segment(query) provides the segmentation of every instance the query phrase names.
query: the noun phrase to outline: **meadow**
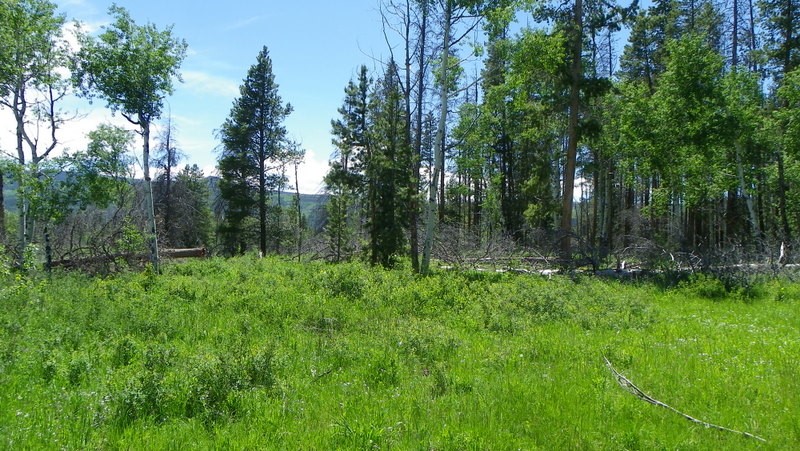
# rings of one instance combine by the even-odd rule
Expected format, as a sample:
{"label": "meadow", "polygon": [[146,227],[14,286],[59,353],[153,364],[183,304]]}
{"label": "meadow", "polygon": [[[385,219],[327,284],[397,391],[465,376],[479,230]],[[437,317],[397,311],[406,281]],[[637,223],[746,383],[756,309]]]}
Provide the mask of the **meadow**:
{"label": "meadow", "polygon": [[[274,258],[241,257],[167,265],[162,275],[132,272],[101,279],[73,273],[26,277],[0,273],[0,449],[537,449],[642,450],[798,449],[800,443],[800,285],[783,280],[764,281],[746,289],[729,291],[718,280],[699,276],[672,286],[651,282],[627,283],[594,279],[448,271],[421,278],[405,270],[384,271],[359,264],[294,263]],[[699,419],[762,437],[766,442],[692,423],[671,411],[642,401],[621,388],[603,357],[647,394]]]}

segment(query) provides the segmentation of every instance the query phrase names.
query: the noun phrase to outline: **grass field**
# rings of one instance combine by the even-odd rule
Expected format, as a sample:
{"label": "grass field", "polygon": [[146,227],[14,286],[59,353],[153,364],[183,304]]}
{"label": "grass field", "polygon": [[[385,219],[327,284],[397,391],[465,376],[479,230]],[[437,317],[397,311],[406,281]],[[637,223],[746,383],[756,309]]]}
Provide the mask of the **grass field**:
{"label": "grass field", "polygon": [[[404,271],[373,270],[358,264],[301,264],[247,257],[229,260],[215,259],[168,266],[162,276],[132,273],[102,280],[73,274],[31,279],[0,273],[0,449],[559,449],[644,450],[799,449],[800,441],[800,285],[773,280],[745,292],[727,293],[717,281],[703,278],[671,288],[596,280],[449,272],[421,278]],[[623,390],[605,364],[604,357],[649,395],[699,419],[763,437],[765,442],[697,425],[666,409],[646,403]]]}

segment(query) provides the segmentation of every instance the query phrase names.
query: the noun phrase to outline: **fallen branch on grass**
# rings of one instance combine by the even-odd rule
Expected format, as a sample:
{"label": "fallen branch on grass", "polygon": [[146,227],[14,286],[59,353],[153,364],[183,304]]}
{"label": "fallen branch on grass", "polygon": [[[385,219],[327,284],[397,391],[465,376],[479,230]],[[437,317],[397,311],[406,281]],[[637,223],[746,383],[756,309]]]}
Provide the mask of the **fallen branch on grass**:
{"label": "fallen branch on grass", "polygon": [[604,356],[606,365],[615,377],[619,385],[625,390],[642,400],[651,404],[665,408],[683,417],[692,422],[703,426],[707,428],[711,428],[742,435],[746,437],[755,439],[766,443],[765,439],[750,433],[739,431],[724,427],[700,420],[682,412],[650,396],[637,387],[636,385],[616,370],[608,359]]}

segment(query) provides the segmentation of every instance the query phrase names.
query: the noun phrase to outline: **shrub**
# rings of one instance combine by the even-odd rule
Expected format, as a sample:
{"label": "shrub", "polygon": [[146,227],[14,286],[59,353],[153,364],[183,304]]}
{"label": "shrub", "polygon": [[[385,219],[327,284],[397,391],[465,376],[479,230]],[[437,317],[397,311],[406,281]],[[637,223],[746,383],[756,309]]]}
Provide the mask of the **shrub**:
{"label": "shrub", "polygon": [[103,404],[106,405],[110,404],[113,414],[113,419],[116,424],[123,427],[139,419],[152,418],[160,421],[164,419],[166,408],[164,404],[165,394],[163,387],[163,375],[150,371],[142,371],[135,374],[127,380],[122,388],[104,399]]}
{"label": "shrub", "polygon": [[248,355],[244,364],[248,382],[252,386],[256,387],[271,388],[274,382],[272,363],[275,351],[271,348],[262,348]]}
{"label": "shrub", "polygon": [[329,267],[326,271],[322,273],[323,286],[331,297],[342,297],[351,300],[357,300],[362,299],[367,285],[367,280],[363,268],[359,264],[353,263],[348,263]]}
{"label": "shrub", "polygon": [[85,378],[90,369],[90,363],[88,358],[82,355],[75,355],[70,361],[68,365],[67,378],[70,385],[75,386],[80,385]]}
{"label": "shrub", "polygon": [[125,336],[116,342],[111,360],[112,366],[116,368],[129,365],[133,359],[136,353],[136,343],[131,337]]}
{"label": "shrub", "polygon": [[186,408],[186,416],[192,418],[201,418],[207,425],[230,416],[235,416],[238,410],[238,403],[234,393],[243,385],[234,365],[224,359],[215,358],[205,359],[197,364],[193,373],[190,377],[190,386]]}

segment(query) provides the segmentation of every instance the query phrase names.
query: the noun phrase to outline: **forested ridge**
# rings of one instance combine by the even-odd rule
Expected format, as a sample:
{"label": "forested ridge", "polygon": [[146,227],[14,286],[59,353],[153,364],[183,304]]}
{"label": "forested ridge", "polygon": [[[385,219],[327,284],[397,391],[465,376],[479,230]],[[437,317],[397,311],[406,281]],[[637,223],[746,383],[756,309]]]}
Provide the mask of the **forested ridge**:
{"label": "forested ridge", "polygon": [[[188,44],[167,28],[138,24],[122,6],[110,7],[111,22],[94,35],[76,29],[77,46],[67,45],[64,16],[47,0],[11,0],[0,3],[0,112],[16,120],[16,149],[3,149],[0,184],[15,186],[15,209],[0,208],[0,240],[21,265],[26,254],[44,254],[48,260],[147,252],[157,269],[159,247],[205,247],[224,256],[252,251],[345,261],[356,257],[387,268],[406,258],[415,271],[428,273],[432,260],[460,263],[515,257],[562,265],[620,266],[625,260],[651,266],[790,262],[800,227],[798,204],[800,116],[798,8],[797,0],[664,1],[623,3],[602,0],[546,1],[478,0],[384,0],[378,3],[388,58],[357,69],[355,77],[344,87],[339,115],[331,120],[333,156],[325,181],[326,207],[315,211],[303,206],[297,181],[305,150],[289,139],[283,120],[293,113],[291,99],[281,99],[267,42],[247,71],[228,118],[215,133],[220,143],[217,178],[210,185],[197,165],[186,164],[170,116],[164,113],[164,99],[176,88]],[[89,148],[68,155],[60,152],[59,132],[72,120],[59,106],[72,93],[99,101],[128,120],[144,142],[140,153],[134,157],[132,131],[105,124],[91,134]],[[144,181],[132,183],[134,160],[143,165]]]}

